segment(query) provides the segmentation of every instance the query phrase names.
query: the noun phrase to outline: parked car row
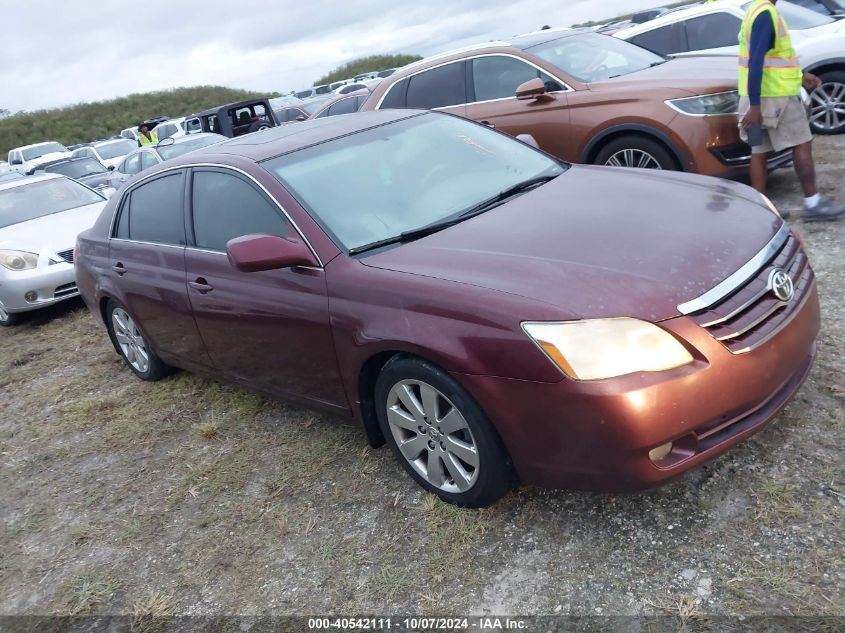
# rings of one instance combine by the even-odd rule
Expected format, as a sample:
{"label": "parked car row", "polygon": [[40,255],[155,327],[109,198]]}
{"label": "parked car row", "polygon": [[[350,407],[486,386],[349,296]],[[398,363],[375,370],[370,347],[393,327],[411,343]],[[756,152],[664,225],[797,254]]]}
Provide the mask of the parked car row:
{"label": "parked car row", "polygon": [[319,85],[309,88],[297,91],[293,91],[291,95],[303,100],[323,95],[329,95],[333,92],[343,94],[349,93],[348,85],[356,85],[355,90],[365,87],[370,87],[382,79],[390,76],[398,70],[397,68],[391,68],[380,71],[373,71],[360,74],[352,78],[334,82],[330,84]]}

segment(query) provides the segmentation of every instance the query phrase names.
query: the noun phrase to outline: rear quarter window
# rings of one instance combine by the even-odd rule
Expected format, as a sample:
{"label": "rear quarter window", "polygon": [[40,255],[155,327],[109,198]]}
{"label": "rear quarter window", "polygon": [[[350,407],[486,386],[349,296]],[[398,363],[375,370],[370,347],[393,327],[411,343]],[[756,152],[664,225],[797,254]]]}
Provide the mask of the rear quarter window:
{"label": "rear quarter window", "polygon": [[184,189],[183,185],[184,179],[182,172],[177,172],[145,182],[132,190],[124,203],[118,223],[118,234],[121,230],[123,216],[127,214],[128,240],[170,245],[186,245],[182,206]]}

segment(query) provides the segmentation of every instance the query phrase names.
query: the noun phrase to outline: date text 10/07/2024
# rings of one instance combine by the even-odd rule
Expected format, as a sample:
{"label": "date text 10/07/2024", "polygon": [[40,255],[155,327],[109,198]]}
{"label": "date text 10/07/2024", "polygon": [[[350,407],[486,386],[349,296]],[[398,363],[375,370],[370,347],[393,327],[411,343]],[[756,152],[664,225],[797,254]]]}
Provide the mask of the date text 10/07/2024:
{"label": "date text 10/07/2024", "polygon": [[349,630],[357,631],[402,630],[406,631],[429,630],[459,631],[464,630],[487,631],[510,630],[527,630],[527,623],[518,619],[509,618],[487,617],[470,618],[464,617],[453,618],[445,617],[413,617],[399,618],[383,617],[321,618],[308,619],[308,629],[316,631]]}

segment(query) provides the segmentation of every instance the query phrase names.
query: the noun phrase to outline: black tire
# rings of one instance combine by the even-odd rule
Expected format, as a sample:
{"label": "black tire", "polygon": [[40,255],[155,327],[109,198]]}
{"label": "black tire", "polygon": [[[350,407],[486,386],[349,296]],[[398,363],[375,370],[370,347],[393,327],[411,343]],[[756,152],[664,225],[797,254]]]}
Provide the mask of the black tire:
{"label": "black tire", "polygon": [[0,313],[0,326],[7,327],[12,327],[20,324],[26,320],[28,316],[28,313],[10,313],[3,310]]}
{"label": "black tire", "polygon": [[[514,477],[510,459],[498,434],[478,404],[453,378],[430,363],[420,359],[400,356],[388,362],[381,371],[375,386],[375,399],[377,415],[381,429],[395,456],[415,481],[426,490],[435,494],[444,501],[460,506],[477,508],[488,506],[502,497],[513,487]],[[461,438],[470,437],[477,452],[478,463],[473,482],[467,491],[450,492],[432,484],[421,474],[401,452],[388,421],[388,409],[391,390],[404,381],[418,381],[439,391],[438,406],[454,406],[465,421],[471,434]],[[447,472],[445,485],[455,481]],[[416,433],[415,439],[433,436]],[[448,442],[451,437],[444,434],[438,436]],[[422,452],[430,460],[430,451],[426,449]],[[444,460],[443,466],[448,470]]]}
{"label": "black tire", "polygon": [[[636,158],[646,153],[659,165],[659,169],[675,171],[680,169],[677,160],[660,142],[644,136],[634,135],[620,137],[612,140],[602,147],[592,162],[597,165],[609,165],[615,156],[618,161],[620,153],[626,150],[633,150]],[[636,167],[637,165],[624,165],[613,165],[615,166]],[[648,168],[658,168],[653,166]]]}
{"label": "black tire", "polygon": [[163,362],[141,336],[141,340],[145,343],[144,348],[148,361],[146,369],[142,371],[132,362],[118,341],[113,320],[113,313],[118,309],[126,312],[125,308],[113,300],[109,300],[106,307],[106,323],[109,336],[117,353],[121,356],[124,362],[137,377],[145,381],[157,381],[175,373],[176,369]]}
{"label": "black tire", "polygon": [[[843,95],[836,102],[840,108],[845,108],[845,78],[845,71],[831,71],[818,75],[822,82],[822,86],[811,95],[811,118],[813,114],[813,108],[819,108],[821,104],[817,103],[814,96],[821,91],[825,91],[826,95]],[[812,132],[819,135],[835,135],[845,133],[845,116],[839,115],[840,119],[843,122],[839,125],[821,127],[816,123],[811,120],[810,125]]]}
{"label": "black tire", "polygon": [[252,123],[248,129],[248,133],[252,133],[257,131],[271,129],[269,128],[274,127],[268,123],[264,121],[257,121]]}

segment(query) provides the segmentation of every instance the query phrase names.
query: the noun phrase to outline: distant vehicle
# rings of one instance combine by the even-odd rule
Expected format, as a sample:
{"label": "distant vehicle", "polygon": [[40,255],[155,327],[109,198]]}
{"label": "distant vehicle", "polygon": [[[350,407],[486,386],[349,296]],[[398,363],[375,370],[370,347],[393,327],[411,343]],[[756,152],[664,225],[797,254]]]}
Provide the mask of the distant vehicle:
{"label": "distant vehicle", "polygon": [[345,85],[345,84],[350,83],[348,80],[344,80],[340,81],[334,82],[329,85],[330,90],[333,92]]}
{"label": "distant vehicle", "polygon": [[274,112],[276,118],[280,125],[306,120],[326,103],[332,100],[331,96],[325,95],[314,98],[305,100],[295,105],[290,106]]}
{"label": "distant vehicle", "polygon": [[90,158],[100,162],[108,169],[113,169],[121,162],[123,158],[137,148],[137,143],[124,138],[113,140],[108,140],[95,142],[79,148],[72,152],[72,157],[78,158],[83,157]]}
{"label": "distant vehicle", "polygon": [[332,91],[329,85],[322,85],[318,86],[315,86],[311,88],[295,92],[295,96],[300,99],[307,99],[316,96],[331,93]]}
{"label": "distant vehicle", "polygon": [[378,78],[386,78],[390,76],[395,73],[398,69],[399,68],[390,68],[392,69],[388,69],[380,71],[377,75]]}
{"label": "distant vehicle", "polygon": [[[738,53],[738,34],[749,3],[745,0],[714,0],[667,11],[656,19],[616,31],[612,36],[627,41],[663,56],[697,56],[702,55],[735,57]],[[811,94],[811,127],[816,134],[839,134],[845,132],[845,20],[836,20],[793,3],[782,0],[777,4],[778,11],[789,26],[791,39],[800,59],[803,69],[820,77],[824,84]]]}
{"label": "distant vehicle", "polygon": [[339,95],[345,95],[354,92],[368,89],[367,84],[362,82],[356,82],[354,83],[346,84],[334,92]]}
{"label": "distant vehicle", "polygon": [[192,135],[196,129],[206,133],[220,134],[230,138],[270,128],[279,125],[268,99],[253,99],[219,106],[187,117],[185,122],[186,130],[190,129]]}
{"label": "distant vehicle", "polygon": [[11,168],[8,163],[7,161],[0,160],[0,175],[11,172]]}
{"label": "distant vehicle", "polygon": [[302,100],[292,95],[279,97],[268,99],[270,105],[274,112],[288,106],[298,104],[302,102]]}
{"label": "distant vehicle", "polygon": [[380,73],[373,71],[369,72],[363,73],[354,77],[354,82],[362,82],[371,79],[378,78],[379,74]]}
{"label": "distant vehicle", "polygon": [[313,114],[308,119],[314,119],[358,112],[361,107],[366,101],[370,93],[369,90],[364,89],[345,95],[341,95],[331,100],[327,101]]}
{"label": "distant vehicle", "polygon": [[845,17],[845,0],[791,0],[793,3],[816,12],[836,18],[841,18]]}
{"label": "distant vehicle", "polygon": [[97,191],[107,198],[111,196],[115,191],[111,183],[109,170],[98,160],[90,157],[78,157],[62,159],[39,165],[35,174],[48,173],[53,173],[62,175],[77,181]]}
{"label": "distant vehicle", "polygon": [[110,185],[116,189],[142,171],[166,161],[198,149],[224,141],[226,137],[212,133],[197,133],[174,139],[167,139],[155,145],[148,145],[138,149],[124,158],[115,170],[110,173]]}
{"label": "distant vehicle", "polygon": [[3,182],[0,186],[0,282],[0,326],[12,326],[22,321],[26,313],[78,295],[74,267],[74,246],[79,233],[91,227],[105,205],[107,199],[91,189],[66,177],[55,174],[45,174]]}
{"label": "distant vehicle", "polygon": [[30,172],[40,164],[61,158],[70,157],[70,151],[63,145],[54,141],[49,141],[25,146],[13,149],[8,153],[8,162],[12,170],[25,174]]}
{"label": "distant vehicle", "polygon": [[185,123],[187,117],[180,117],[178,118],[172,119],[159,123],[154,129],[157,136],[160,141],[166,138],[178,138],[188,134]]}
{"label": "distant vehicle", "polygon": [[[121,137],[137,141],[139,137],[138,126],[137,125],[125,129],[120,132]],[[150,129],[154,128],[161,122],[169,120],[172,117],[161,116],[160,116],[145,120],[145,122]]]}

